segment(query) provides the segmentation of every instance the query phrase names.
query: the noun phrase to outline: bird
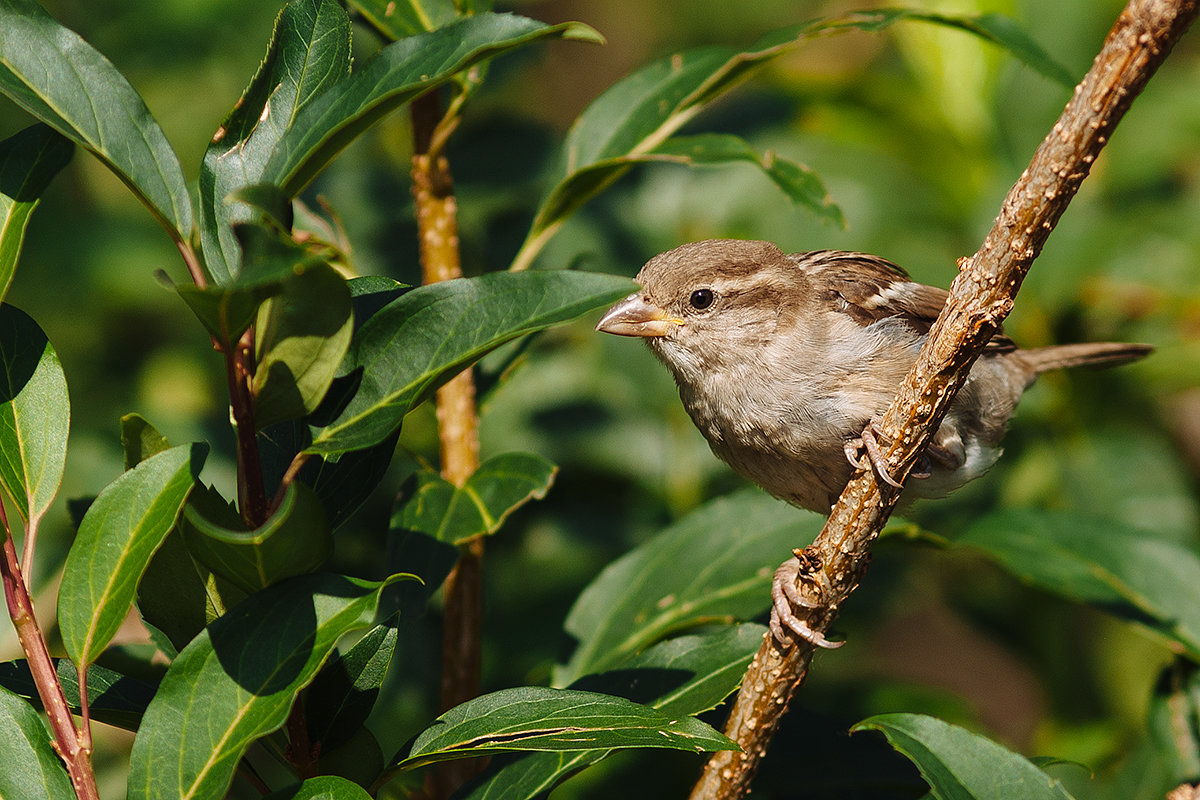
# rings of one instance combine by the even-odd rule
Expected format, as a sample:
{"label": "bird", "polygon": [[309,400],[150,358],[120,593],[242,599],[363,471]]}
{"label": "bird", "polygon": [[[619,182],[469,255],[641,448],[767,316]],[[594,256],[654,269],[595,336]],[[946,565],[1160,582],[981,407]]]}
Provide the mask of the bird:
{"label": "bird", "polygon": [[[796,506],[827,514],[857,469],[874,468],[882,481],[897,485],[878,449],[878,421],[890,404],[948,298],[947,290],[914,282],[903,269],[882,257],[858,252],[823,250],[786,254],[771,242],[733,239],[712,239],[682,245],[649,259],[634,279],[641,288],[610,307],[596,326],[598,332],[642,338],[675,379],[683,406],[718,458],[770,494]],[[1001,455],[1001,440],[1023,392],[1045,371],[1067,367],[1115,365],[1139,359],[1153,350],[1146,344],[1095,342],[1022,349],[1001,332],[991,339],[973,367],[903,489],[900,502],[942,496],[986,473]],[[795,566],[774,580],[771,629],[784,642],[783,626],[818,646],[837,647],[790,612],[794,605],[807,605],[795,589]]]}

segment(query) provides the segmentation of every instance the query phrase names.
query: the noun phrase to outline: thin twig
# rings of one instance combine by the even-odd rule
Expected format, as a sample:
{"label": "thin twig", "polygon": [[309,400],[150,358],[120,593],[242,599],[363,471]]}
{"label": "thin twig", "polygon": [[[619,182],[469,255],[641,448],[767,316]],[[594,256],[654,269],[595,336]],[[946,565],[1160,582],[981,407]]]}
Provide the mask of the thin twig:
{"label": "thin twig", "polygon": [[[976,255],[961,262],[947,305],[931,331],[916,364],[883,419],[882,428],[891,443],[885,450],[892,475],[907,475],[937,427],[978,355],[1012,308],[1014,296],[1037,255],[1122,116],[1196,16],[1200,0],[1131,0],[1116,22],[1094,62],[1059,119],[1005,200],[993,226]],[[720,752],[711,758],[692,793],[691,800],[721,800],[743,796],[790,700],[806,677],[814,648],[803,641],[783,654],[766,637],[749,669],[724,731],[744,752]],[[811,629],[824,633],[867,569],[870,546],[884,525],[898,497],[897,489],[877,484],[873,474],[861,471],[846,487],[819,537],[803,552],[813,587],[802,587],[817,605],[805,619]]]}

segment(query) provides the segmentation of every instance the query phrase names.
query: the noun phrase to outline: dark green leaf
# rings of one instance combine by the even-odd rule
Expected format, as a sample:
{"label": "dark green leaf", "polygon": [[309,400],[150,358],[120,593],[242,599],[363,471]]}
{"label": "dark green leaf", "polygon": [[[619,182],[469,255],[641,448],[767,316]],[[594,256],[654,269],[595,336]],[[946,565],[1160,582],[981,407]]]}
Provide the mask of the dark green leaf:
{"label": "dark green leaf", "polygon": [[307,485],[291,483],[278,507],[263,525],[253,530],[245,530],[237,514],[213,491],[198,493],[185,508],[181,527],[187,547],[194,557],[214,572],[246,592],[253,592],[289,577],[310,572],[325,562],[333,548],[331,534],[321,501]]}
{"label": "dark green leaf", "polygon": [[0,380],[0,482],[13,501],[21,517],[34,528],[46,512],[58,491],[64,469],[70,412],[66,381],[58,357],[41,328],[28,315],[14,307],[6,304],[0,307],[0,365],[4,373]]}
{"label": "dark green leaf", "polygon": [[358,785],[346,779],[332,775],[324,775],[308,779],[299,784],[267,795],[263,800],[371,800],[371,795]]}
{"label": "dark green leaf", "polygon": [[349,740],[362,726],[371,712],[396,648],[398,633],[394,623],[379,625],[366,633],[355,645],[325,666],[306,692],[305,709],[310,741],[320,743],[322,752],[327,752]]}
{"label": "dark green leaf", "polygon": [[243,753],[254,740],[282,726],[298,692],[311,681],[342,635],[371,623],[381,589],[400,575],[379,584],[328,574],[300,576],[253,595],[203,631],[173,661],[145,715],[133,746],[128,793],[130,800],[209,798],[223,796]]}
{"label": "dark green leaf", "polygon": [[460,19],[438,30],[402,39],[388,46],[366,62],[361,70],[323,92],[301,109],[271,155],[263,174],[264,181],[281,186],[294,196],[353,139],[392,110],[451,78],[454,74],[480,62],[539,39],[554,37],[595,41],[600,37],[590,28],[577,22],[548,26],[517,15],[484,13]]}
{"label": "dark green leaf", "polygon": [[27,224],[50,180],[69,162],[74,150],[72,143],[46,125],[38,124],[25,129],[0,142],[0,302],[4,299],[10,286],[20,256]]}
{"label": "dark green leaf", "polygon": [[56,23],[34,0],[3,0],[0,4],[0,90],[33,115],[95,155],[132,189],[177,241],[188,241],[192,227],[190,197],[178,158],[140,96],[112,63],[73,32]]}
{"label": "dark green leaf", "polygon": [[262,305],[255,328],[257,365],[252,387],[255,399],[255,424],[261,428],[274,423],[307,415],[317,408],[333,380],[349,345],[352,332],[351,298],[345,280],[328,264],[318,264],[298,271],[284,282],[282,293]]}
{"label": "dark green leaf", "polygon": [[5,766],[0,771],[0,797],[28,800],[67,800],[75,796],[70,779],[62,762],[55,752],[49,733],[40,715],[29,703],[6,689],[0,687],[0,760]]}
{"label": "dark green leaf", "polygon": [[509,514],[531,499],[542,499],[553,481],[557,468],[552,463],[537,455],[525,453],[509,453],[493,457],[480,466],[460,489],[430,470],[421,470],[416,474],[411,491],[393,517],[392,526],[422,532],[452,544],[458,544],[476,536],[495,533]]}
{"label": "dark green leaf", "polygon": [[859,722],[852,730],[877,730],[883,732],[891,745],[915,764],[930,787],[932,795],[939,800],[1010,800],[1015,797],[1024,800],[1067,800],[1071,797],[1057,780],[1053,779],[1024,758],[979,735],[932,717],[914,714],[883,714]]}
{"label": "dark green leaf", "polygon": [[[208,268],[218,284],[229,283],[240,271],[241,256],[233,227],[236,223],[252,221],[257,217],[243,189],[261,183],[268,158],[302,109],[328,87],[349,76],[351,35],[348,15],[336,0],[292,0],[279,13],[265,59],[236,106],[224,122],[205,153],[200,176],[201,238]],[[285,202],[291,195],[279,192]]]}
{"label": "dark green leaf", "polygon": [[416,34],[434,30],[454,21],[459,17],[454,0],[350,0],[350,5],[362,14],[378,32],[392,41]]}
{"label": "dark green leaf", "polygon": [[114,636],[133,604],[137,584],[151,557],[173,527],[207,455],[207,445],[179,446],[152,456],[124,473],[102,490],[85,515],[67,558],[58,603],[58,616],[64,646],[76,665],[90,664]]}
{"label": "dark green leaf", "polygon": [[707,725],[691,717],[674,717],[624,699],[590,692],[534,687],[521,687],[488,694],[451,709],[415,739],[406,757],[395,766],[402,771],[438,761],[508,751],[566,751],[644,747],[659,747],[697,752],[736,749],[734,744]]}
{"label": "dark green leaf", "polygon": [[[91,665],[88,671],[89,711],[92,719],[135,732],[144,712],[154,693],[153,686],[101,666]],[[0,686],[39,705],[40,699],[26,660],[0,663]],[[54,659],[55,670],[69,708],[76,714],[80,713],[77,670],[68,658]]]}
{"label": "dark green leaf", "polygon": [[169,443],[154,426],[138,414],[129,414],[121,417],[121,437],[124,454],[124,468],[128,470],[150,457],[168,449]]}
{"label": "dark green leaf", "polygon": [[974,523],[956,543],[981,549],[1004,568],[1033,585],[1076,602],[1083,602],[1146,626],[1182,648],[1194,658],[1200,658],[1200,558],[1195,551],[1115,521],[1093,519],[1083,515],[1029,510],[1013,510],[992,514]]}
{"label": "dark green leaf", "polygon": [[791,555],[790,549],[808,544],[820,529],[823,520],[756,492],[747,492],[708,503],[609,566],[582,592],[563,626],[578,642],[569,662],[555,670],[555,684],[568,684],[585,675],[609,670],[669,634],[706,622],[753,618],[770,606],[770,583],[775,567]]}
{"label": "dark green leaf", "polygon": [[395,433],[408,411],[466,365],[507,341],[575,318],[607,304],[631,291],[634,285],[626,278],[592,273],[556,271],[519,274],[495,273],[474,278],[445,281],[411,290],[374,315],[357,333],[351,351],[355,366],[363,370],[358,391],[335,420],[316,433],[307,453],[330,455],[370,447]]}

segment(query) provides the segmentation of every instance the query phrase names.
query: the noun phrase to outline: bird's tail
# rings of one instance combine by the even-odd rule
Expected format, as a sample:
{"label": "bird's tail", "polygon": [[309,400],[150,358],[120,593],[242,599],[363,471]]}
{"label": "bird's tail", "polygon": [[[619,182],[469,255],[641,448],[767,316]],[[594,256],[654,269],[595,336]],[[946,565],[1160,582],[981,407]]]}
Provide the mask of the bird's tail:
{"label": "bird's tail", "polygon": [[1048,346],[1019,351],[1022,359],[1036,375],[1050,370],[1080,366],[1115,366],[1142,358],[1153,351],[1153,347],[1145,344],[1110,342],[1096,342]]}

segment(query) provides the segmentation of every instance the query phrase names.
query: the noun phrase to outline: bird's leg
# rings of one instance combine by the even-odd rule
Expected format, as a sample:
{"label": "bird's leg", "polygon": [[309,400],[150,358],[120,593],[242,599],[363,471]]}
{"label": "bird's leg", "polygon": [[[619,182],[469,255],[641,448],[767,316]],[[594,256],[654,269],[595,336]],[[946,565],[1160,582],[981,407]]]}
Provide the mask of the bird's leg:
{"label": "bird's leg", "polygon": [[801,580],[816,583],[811,573],[813,560],[804,550],[795,550],[793,557],[784,562],[774,573],[771,592],[773,603],[769,624],[772,635],[782,648],[789,650],[793,643],[792,637],[797,636],[815,646],[830,649],[841,647],[845,642],[831,642],[821,633],[813,629],[797,615],[795,609],[815,609],[820,605],[803,596],[797,583]]}

